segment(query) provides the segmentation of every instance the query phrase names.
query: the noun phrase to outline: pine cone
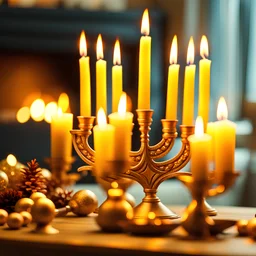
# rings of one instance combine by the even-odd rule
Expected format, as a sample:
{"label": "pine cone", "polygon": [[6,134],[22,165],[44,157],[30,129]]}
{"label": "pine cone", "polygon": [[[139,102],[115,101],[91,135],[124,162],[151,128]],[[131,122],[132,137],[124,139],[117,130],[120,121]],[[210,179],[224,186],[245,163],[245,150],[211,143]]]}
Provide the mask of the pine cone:
{"label": "pine cone", "polygon": [[36,159],[34,159],[27,163],[28,167],[29,168],[24,168],[20,171],[23,175],[23,180],[22,180],[20,185],[19,186],[19,191],[23,192],[23,197],[30,197],[31,194],[35,192],[40,192],[46,194],[47,190],[46,181],[41,172],[41,168],[40,168],[38,163],[37,163]]}
{"label": "pine cone", "polygon": [[9,213],[15,212],[14,211],[15,206],[17,202],[17,201],[23,197],[22,192],[20,191],[15,190],[11,189],[7,189],[2,192],[0,192],[0,209],[4,209],[5,210]]}
{"label": "pine cone", "polygon": [[65,190],[61,188],[57,188],[54,194],[52,194],[49,198],[55,205],[55,206],[57,209],[60,208],[67,206],[72,197],[72,195],[73,191],[71,191]]}

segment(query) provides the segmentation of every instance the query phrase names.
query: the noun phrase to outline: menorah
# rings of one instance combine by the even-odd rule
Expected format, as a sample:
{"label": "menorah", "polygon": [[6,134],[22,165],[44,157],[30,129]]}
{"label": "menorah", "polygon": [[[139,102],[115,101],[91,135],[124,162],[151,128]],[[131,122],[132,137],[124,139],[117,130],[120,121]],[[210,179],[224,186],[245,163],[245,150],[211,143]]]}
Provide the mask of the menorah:
{"label": "menorah", "polygon": [[[139,151],[130,151],[130,167],[117,175],[119,177],[131,179],[138,182],[144,189],[145,196],[140,204],[134,208],[134,218],[147,218],[149,212],[154,212],[156,217],[166,219],[174,219],[180,217],[170,210],[163,204],[157,196],[157,190],[160,184],[167,179],[183,175],[191,175],[191,173],[179,171],[190,161],[190,146],[187,138],[194,133],[194,126],[180,125],[182,147],[177,155],[170,159],[163,161],[154,161],[157,159],[163,158],[165,156],[171,151],[178,135],[176,127],[178,121],[176,120],[162,119],[162,138],[160,142],[153,146],[149,145],[150,138],[149,133],[151,129],[153,110],[145,110],[140,109],[136,110],[140,133],[140,141],[141,143]],[[94,151],[89,144],[88,139],[91,134],[95,117],[90,117],[78,116],[79,126],[79,130],[72,130],[71,133],[73,137],[73,144],[76,151],[79,156],[87,165],[79,168],[78,171],[86,171],[91,170],[93,171],[95,163]],[[214,214],[217,212],[205,203],[209,214]]]}

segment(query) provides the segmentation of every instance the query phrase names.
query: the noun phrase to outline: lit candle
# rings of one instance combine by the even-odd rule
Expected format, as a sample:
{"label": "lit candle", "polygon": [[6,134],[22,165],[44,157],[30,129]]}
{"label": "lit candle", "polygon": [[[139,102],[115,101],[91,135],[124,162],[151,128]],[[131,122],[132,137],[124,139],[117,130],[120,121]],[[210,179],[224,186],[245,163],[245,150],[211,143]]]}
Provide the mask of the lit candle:
{"label": "lit candle", "polygon": [[168,87],[167,92],[166,113],[166,119],[176,120],[177,118],[177,112],[178,92],[178,82],[179,70],[180,66],[176,64],[177,62],[177,51],[178,53],[177,46],[177,36],[175,35],[173,39],[171,48],[170,53],[170,64],[168,74]]}
{"label": "lit candle", "polygon": [[206,133],[212,137],[211,145],[210,156],[210,162],[211,160],[213,164],[214,162],[214,145],[215,129],[215,123],[213,122],[211,122],[207,124],[207,126]]}
{"label": "lit candle", "polygon": [[224,98],[221,97],[218,104],[217,117],[219,121],[215,122],[215,134],[214,138],[215,142],[214,147],[215,167],[216,173],[216,178],[218,182],[222,182],[223,174],[228,172],[232,173],[234,170],[235,142],[236,144],[236,127],[234,123],[228,120],[227,121],[228,116],[228,112],[226,103]]}
{"label": "lit candle", "polygon": [[118,108],[118,112],[110,114],[109,117],[109,122],[114,126],[116,130],[115,135],[115,160],[129,161],[129,155],[131,148],[131,134],[132,128],[133,114],[130,112],[126,112],[126,95],[127,94],[123,93],[120,99],[120,100]]}
{"label": "lit candle", "polygon": [[90,67],[89,63],[90,59],[87,55],[87,51],[86,40],[84,31],[82,31],[80,39],[80,53],[81,57],[79,61],[80,71],[80,115],[83,116],[91,116],[91,90],[90,71]]}
{"label": "lit candle", "polygon": [[206,58],[209,56],[208,43],[206,36],[202,36],[200,47],[200,55],[204,58],[200,60],[199,65],[199,96],[198,115],[203,117],[204,124],[205,129],[208,122],[209,116],[209,112],[210,92],[210,77],[211,61]]}
{"label": "lit candle", "polygon": [[194,113],[194,84],[196,67],[197,66],[193,65],[194,59],[194,44],[193,39],[191,36],[188,47],[187,60],[188,65],[186,66],[185,71],[184,91],[183,104],[183,119],[182,124],[190,126],[193,125]]}
{"label": "lit candle", "polygon": [[149,18],[148,9],[146,9],[143,14],[141,30],[141,32],[143,35],[140,40],[139,61],[139,76],[138,97],[138,109],[150,109],[150,85],[151,63],[151,38],[149,35]]}
{"label": "lit candle", "polygon": [[70,133],[71,128],[72,130],[73,122],[73,114],[69,113],[62,113],[61,109],[59,109],[57,115],[52,116],[51,127],[51,157],[54,158],[67,158],[71,157],[72,153],[72,137]]}
{"label": "lit candle", "polygon": [[196,120],[195,130],[195,134],[190,136],[189,137],[188,139],[190,143],[191,161],[191,169],[192,175],[195,181],[206,180],[208,178],[210,150],[211,146],[211,136],[207,134],[204,133],[203,121],[202,117],[198,116]]}
{"label": "lit candle", "polygon": [[95,158],[95,169],[98,177],[102,177],[108,170],[106,169],[107,165],[107,161],[110,161],[114,159],[114,140],[115,128],[113,125],[107,124],[105,112],[104,112],[103,108],[100,108],[97,115],[97,119],[98,125],[94,126],[93,130],[94,134],[94,138]]}
{"label": "lit candle", "polygon": [[118,110],[118,106],[119,100],[121,96],[122,92],[122,72],[121,57],[120,44],[118,39],[115,44],[114,50],[113,63],[114,65],[112,69],[112,112],[117,112]]}
{"label": "lit candle", "polygon": [[97,41],[97,60],[98,58],[96,65],[96,113],[98,113],[98,110],[102,107],[105,113],[107,113],[107,96],[106,77],[106,65],[107,65],[105,60],[102,59],[104,58],[103,51],[103,46],[102,39],[101,35],[99,35]]}

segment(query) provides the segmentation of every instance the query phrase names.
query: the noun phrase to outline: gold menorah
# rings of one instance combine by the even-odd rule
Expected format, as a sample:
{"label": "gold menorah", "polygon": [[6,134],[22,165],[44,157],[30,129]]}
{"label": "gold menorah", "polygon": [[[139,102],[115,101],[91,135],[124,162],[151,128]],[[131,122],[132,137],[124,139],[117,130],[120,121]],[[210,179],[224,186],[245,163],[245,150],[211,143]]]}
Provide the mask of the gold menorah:
{"label": "gold menorah", "polygon": [[[160,142],[153,146],[149,145],[150,138],[149,133],[151,129],[153,110],[142,110],[140,109],[136,110],[140,133],[140,141],[141,143],[139,151],[130,151],[130,168],[119,173],[119,177],[131,179],[138,182],[144,189],[145,196],[140,204],[134,208],[134,218],[147,218],[149,212],[154,212],[157,218],[174,219],[180,217],[163,205],[157,195],[157,190],[160,184],[167,179],[183,175],[191,175],[190,173],[179,171],[190,161],[190,146],[187,138],[194,133],[194,126],[180,125],[182,146],[178,154],[173,158],[163,161],[154,161],[167,155],[173,147],[178,134],[176,128],[178,120],[162,119],[162,138]],[[73,144],[76,151],[79,156],[87,165],[79,168],[78,171],[84,171],[93,170],[95,162],[94,151],[88,143],[88,139],[91,134],[95,117],[88,117],[78,116],[79,126],[79,130],[72,130],[71,133],[73,137]],[[206,204],[209,214],[216,214],[215,210]]]}

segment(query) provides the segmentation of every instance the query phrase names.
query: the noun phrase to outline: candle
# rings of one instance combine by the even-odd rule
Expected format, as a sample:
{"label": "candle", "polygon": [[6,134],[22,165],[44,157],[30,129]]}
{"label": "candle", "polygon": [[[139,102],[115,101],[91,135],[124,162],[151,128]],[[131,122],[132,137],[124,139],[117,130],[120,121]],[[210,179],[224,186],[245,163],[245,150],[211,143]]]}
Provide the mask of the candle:
{"label": "candle", "polygon": [[209,162],[211,143],[211,136],[207,134],[204,133],[203,121],[202,117],[198,116],[196,120],[195,130],[195,134],[190,136],[189,137],[188,139],[190,143],[191,161],[191,169],[192,175],[195,181],[206,180],[207,180],[208,176],[209,166]]}
{"label": "candle", "polygon": [[189,43],[187,57],[187,62],[188,64],[185,69],[184,93],[183,102],[183,119],[182,124],[185,125],[191,126],[193,125],[194,113],[194,84],[196,67],[197,66],[193,65],[194,59],[194,44],[193,39],[191,36]]}
{"label": "candle", "polygon": [[207,59],[209,53],[208,46],[208,42],[206,36],[203,36],[201,40],[200,49],[200,55],[204,58],[200,60],[199,65],[199,96],[198,115],[203,117],[204,124],[204,128],[205,126],[205,129],[208,122],[209,116],[209,112],[210,92],[210,77],[211,61]]}
{"label": "candle", "polygon": [[114,50],[113,63],[114,65],[112,69],[112,112],[117,112],[118,110],[118,106],[119,100],[121,96],[122,92],[122,70],[121,59],[120,44],[118,39],[115,44]]}
{"label": "candle", "polygon": [[110,114],[109,117],[110,124],[114,126],[116,130],[115,135],[115,160],[128,161],[129,161],[129,157],[131,148],[131,134],[132,128],[133,114],[129,112],[126,112],[126,95],[127,94],[123,93],[120,99],[119,105],[118,108],[118,112]]}
{"label": "candle", "polygon": [[95,169],[98,177],[101,177],[105,175],[108,170],[107,169],[107,161],[112,161],[114,158],[114,137],[115,129],[113,125],[107,124],[105,112],[104,112],[103,108],[100,108],[98,112],[97,117],[98,125],[94,126],[93,130],[94,134],[94,138],[95,158]]}
{"label": "candle", "polygon": [[206,133],[212,137],[211,145],[210,156],[210,162],[211,160],[213,164],[214,162],[214,145],[215,129],[215,123],[213,122],[211,122],[207,124],[207,126]]}
{"label": "candle", "polygon": [[73,114],[69,113],[62,113],[61,109],[59,109],[57,115],[52,116],[51,127],[51,157],[54,158],[63,158],[65,159],[71,157],[72,153],[72,137],[70,133],[71,128],[72,130],[73,122]]}
{"label": "candle", "polygon": [[106,77],[106,61],[104,60],[102,39],[101,35],[98,36],[97,45],[97,60],[98,58],[96,65],[96,113],[98,113],[98,110],[102,107],[105,113],[107,113],[107,96]]}
{"label": "candle", "polygon": [[236,127],[234,123],[228,120],[227,121],[228,116],[228,112],[226,103],[224,98],[221,97],[218,104],[217,117],[219,121],[215,122],[215,132],[214,141],[215,139],[214,148],[215,163],[216,177],[217,181],[221,183],[224,173],[230,172],[231,174],[234,170],[235,143],[236,141]]}
{"label": "candle", "polygon": [[142,35],[140,40],[139,61],[139,76],[138,97],[138,109],[150,109],[150,84],[151,62],[151,38],[149,35],[149,18],[148,9],[146,9],[143,14],[141,30]]}
{"label": "candle", "polygon": [[177,62],[177,36],[175,35],[173,39],[171,48],[170,53],[170,64],[168,72],[168,87],[167,92],[166,113],[166,119],[176,120],[177,118],[177,111],[178,91],[178,82],[179,70],[180,66],[176,64]]}
{"label": "candle", "polygon": [[87,55],[87,51],[86,40],[84,31],[82,31],[80,39],[80,52],[81,58],[79,59],[80,73],[80,115],[83,116],[91,116],[91,89],[90,72],[90,68],[89,63],[90,59]]}

